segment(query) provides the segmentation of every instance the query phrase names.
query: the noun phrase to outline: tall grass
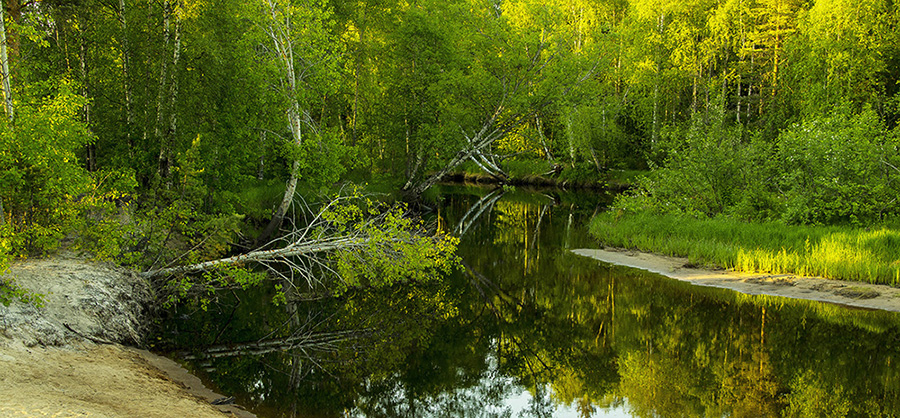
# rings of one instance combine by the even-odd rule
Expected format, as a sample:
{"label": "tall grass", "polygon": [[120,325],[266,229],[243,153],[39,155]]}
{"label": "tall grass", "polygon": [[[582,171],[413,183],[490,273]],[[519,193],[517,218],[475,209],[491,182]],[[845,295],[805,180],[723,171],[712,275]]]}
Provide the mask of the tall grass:
{"label": "tall grass", "polygon": [[591,234],[607,245],[688,258],[693,263],[726,268],[746,272],[786,273],[894,285],[900,284],[900,229],[886,227],[862,228],[839,226],[791,226],[780,223],[746,223],[726,218],[700,219],[676,215],[654,215],[645,213],[627,214],[608,212],[593,218],[590,227]]}

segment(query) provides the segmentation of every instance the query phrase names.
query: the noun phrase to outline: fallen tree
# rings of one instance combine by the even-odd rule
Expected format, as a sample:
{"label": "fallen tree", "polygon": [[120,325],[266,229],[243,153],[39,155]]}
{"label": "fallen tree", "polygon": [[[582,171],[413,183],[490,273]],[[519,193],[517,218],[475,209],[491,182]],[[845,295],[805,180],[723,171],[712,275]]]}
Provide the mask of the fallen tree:
{"label": "fallen tree", "polygon": [[[500,164],[504,157],[496,153],[495,145],[506,137],[520,133],[525,126],[533,123],[541,130],[540,115],[557,104],[569,99],[579,86],[592,78],[601,61],[571,48],[574,33],[563,32],[534,36],[542,31],[525,34],[509,27],[507,21],[490,15],[471,16],[471,23],[463,24],[460,30],[469,31],[478,42],[458,47],[465,56],[474,56],[479,65],[469,65],[457,71],[448,71],[442,82],[453,87],[447,90],[457,108],[440,117],[446,121],[447,129],[459,130],[461,134],[450,143],[439,142],[421,145],[407,175],[403,190],[408,200],[415,201],[427,190],[462,164],[470,161],[486,173],[504,183],[508,177]],[[436,158],[441,161],[424,161]]]}
{"label": "fallen tree", "polygon": [[457,239],[433,229],[411,216],[404,205],[386,206],[361,196],[335,198],[315,212],[305,203],[299,212],[306,214],[305,219],[293,219],[293,224],[306,226],[293,228],[282,236],[252,251],[224,258],[146,271],[138,274],[143,278],[154,279],[203,274],[227,273],[238,267],[264,266],[275,277],[295,287],[302,281],[311,288],[325,284],[328,291],[340,293],[350,287],[362,285],[379,286],[402,280],[426,280],[438,277],[453,268],[456,263],[455,250]]}

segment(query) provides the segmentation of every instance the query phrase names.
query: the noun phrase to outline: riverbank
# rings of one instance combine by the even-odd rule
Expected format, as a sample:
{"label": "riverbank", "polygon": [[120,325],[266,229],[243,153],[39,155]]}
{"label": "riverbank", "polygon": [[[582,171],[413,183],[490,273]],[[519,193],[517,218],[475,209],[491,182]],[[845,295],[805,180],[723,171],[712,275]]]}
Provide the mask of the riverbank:
{"label": "riverbank", "polygon": [[862,308],[900,312],[900,289],[891,286],[785,274],[778,275],[706,269],[696,267],[686,258],[674,257],[616,248],[605,249],[574,249],[573,253],[607,263],[642,269],[696,285],[724,288],[752,295],[767,295],[826,302]]}
{"label": "riverbank", "polygon": [[[538,173],[534,172],[512,172],[504,184],[518,187],[556,188],[563,189],[602,190],[613,192],[621,192],[627,190],[633,186],[635,178],[640,171],[632,171],[611,170],[605,176],[593,172],[573,177],[559,175],[559,172]],[[481,171],[457,171],[445,175],[441,182],[465,184],[501,184],[501,180]]]}
{"label": "riverbank", "polygon": [[134,417],[163,417],[184,416],[213,418],[226,416],[249,417],[255,416],[232,404],[214,405],[210,402],[224,397],[211,391],[174,361],[131,346],[140,344],[145,331],[143,309],[151,300],[151,294],[145,283],[129,272],[111,265],[100,264],[72,258],[54,258],[13,263],[0,279],[12,279],[19,286],[42,295],[42,306],[15,301],[8,306],[0,305],[0,416],[21,417],[61,416]]}
{"label": "riverbank", "polygon": [[694,264],[745,272],[768,272],[774,274],[791,274],[857,282],[900,286],[900,228],[894,221],[862,227],[849,225],[790,225],[779,222],[746,222],[728,217],[711,218],[615,209],[598,214],[590,221],[589,231],[602,245],[632,249],[645,252],[686,257]]}

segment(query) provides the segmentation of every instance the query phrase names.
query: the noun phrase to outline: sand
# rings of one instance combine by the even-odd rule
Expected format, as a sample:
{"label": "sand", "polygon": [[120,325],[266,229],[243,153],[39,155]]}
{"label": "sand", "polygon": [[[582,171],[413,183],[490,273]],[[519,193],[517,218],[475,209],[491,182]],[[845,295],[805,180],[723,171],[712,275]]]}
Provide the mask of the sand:
{"label": "sand", "polygon": [[14,263],[0,278],[4,280],[13,279],[18,285],[43,295],[44,307],[16,301],[9,306],[0,305],[0,417],[179,417],[220,418],[224,416],[254,417],[236,405],[212,405],[211,401],[225,397],[211,391],[174,361],[134,347],[142,345],[144,309],[152,301],[147,284],[130,272],[112,265],[71,258],[52,258]]}
{"label": "sand", "polygon": [[696,285],[723,288],[753,295],[759,294],[818,301],[863,308],[900,312],[900,290],[891,286],[828,279],[817,277],[805,277],[787,274],[778,274],[746,273],[724,270],[714,270],[692,267],[686,258],[672,257],[626,250],[625,249],[575,249],[573,253],[595,259],[607,263],[641,269]]}

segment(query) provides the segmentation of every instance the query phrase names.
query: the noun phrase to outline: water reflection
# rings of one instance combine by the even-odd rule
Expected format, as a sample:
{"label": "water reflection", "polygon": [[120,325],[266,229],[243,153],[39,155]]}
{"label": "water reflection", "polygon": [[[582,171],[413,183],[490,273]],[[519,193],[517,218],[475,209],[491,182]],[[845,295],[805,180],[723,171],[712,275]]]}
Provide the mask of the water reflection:
{"label": "water reflection", "polygon": [[441,283],[421,283],[374,291],[357,291],[339,299],[308,301],[296,305],[296,317],[271,304],[271,293],[224,293],[208,311],[190,312],[162,334],[177,347],[215,346],[236,352],[234,342],[280,341],[303,334],[320,345],[298,344],[264,354],[194,360],[220,389],[264,417],[468,417],[737,416],[895,416],[900,414],[900,379],[895,362],[900,352],[900,323],[896,314],[855,310],[829,305],[761,296],[746,296],[719,289],[700,288],[626,268],[605,265],[568,253],[568,249],[591,244],[583,232],[586,220],[605,200],[605,196],[456,189],[444,193],[439,208],[444,223],[465,232],[459,251],[465,267]]}

